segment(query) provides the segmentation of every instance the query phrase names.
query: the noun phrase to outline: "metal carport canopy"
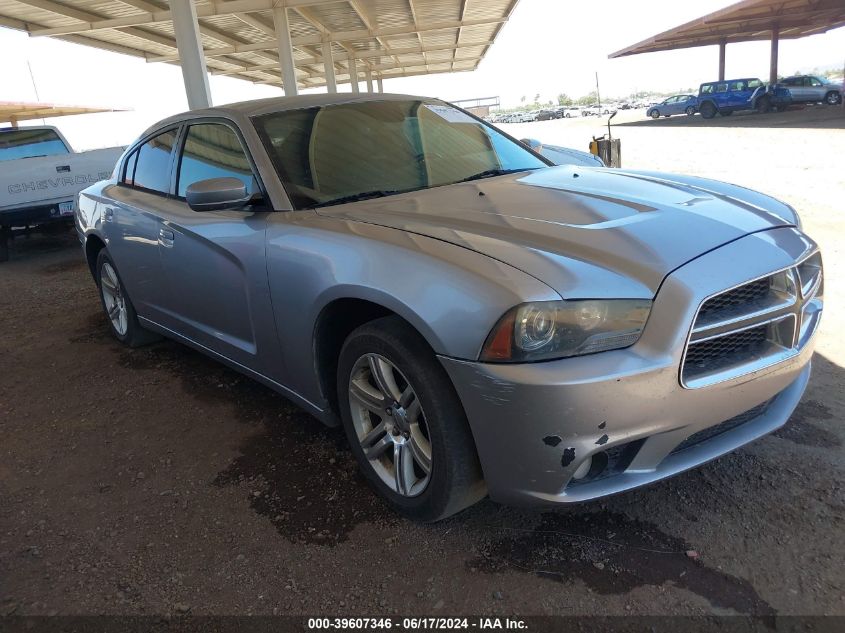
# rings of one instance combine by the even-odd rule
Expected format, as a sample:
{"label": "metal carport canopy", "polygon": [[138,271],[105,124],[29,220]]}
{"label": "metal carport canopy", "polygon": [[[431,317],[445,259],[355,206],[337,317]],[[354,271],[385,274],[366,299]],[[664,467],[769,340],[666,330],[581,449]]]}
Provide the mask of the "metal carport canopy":
{"label": "metal carport canopy", "polygon": [[48,103],[28,102],[14,102],[0,101],[0,123],[9,122],[14,127],[20,121],[89,113],[94,113],[124,111],[107,108],[75,105],[65,105]]}
{"label": "metal carport canopy", "polygon": [[475,70],[519,0],[172,0],[168,3],[153,0],[0,0],[0,25],[28,32],[31,37],[47,36],[143,58],[150,62],[170,62],[182,64],[189,104],[193,108],[211,105],[206,70],[213,74],[229,75],[257,83],[283,85],[286,94],[296,94],[298,88],[323,87],[335,92],[337,83],[350,83],[357,93],[359,81],[366,80],[369,91],[388,78]]}
{"label": "metal carport canopy", "polygon": [[777,43],[779,39],[794,39],[825,32],[845,25],[845,0],[744,0],[610,54],[610,59],[636,54],[710,45],[720,45],[720,80],[724,80],[724,64],[725,46],[729,43],[760,40],[772,40],[772,62],[770,70],[770,81],[774,82],[777,78]]}

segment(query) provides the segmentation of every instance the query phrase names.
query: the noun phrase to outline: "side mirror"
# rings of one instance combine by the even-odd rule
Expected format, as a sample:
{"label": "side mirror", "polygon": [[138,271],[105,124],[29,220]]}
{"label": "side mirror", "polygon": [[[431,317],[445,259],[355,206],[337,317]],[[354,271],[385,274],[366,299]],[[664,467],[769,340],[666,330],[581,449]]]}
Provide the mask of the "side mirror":
{"label": "side mirror", "polygon": [[251,197],[247,192],[245,184],[240,179],[229,177],[222,177],[203,180],[189,185],[186,191],[186,199],[189,206],[193,211],[201,212],[240,209],[250,201]]}

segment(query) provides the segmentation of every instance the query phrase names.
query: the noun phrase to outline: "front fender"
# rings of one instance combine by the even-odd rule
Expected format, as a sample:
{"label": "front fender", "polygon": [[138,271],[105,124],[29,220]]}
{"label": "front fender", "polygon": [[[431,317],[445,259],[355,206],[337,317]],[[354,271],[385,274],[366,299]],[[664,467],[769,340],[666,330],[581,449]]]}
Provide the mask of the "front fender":
{"label": "front fender", "polygon": [[313,338],[314,324],[325,307],[339,299],[359,299],[375,303],[400,316],[416,328],[437,354],[464,359],[476,359],[487,336],[499,318],[509,309],[522,302],[556,300],[561,297],[545,284],[516,268],[477,252],[435,239],[389,228],[352,221],[331,219],[313,215],[304,223],[271,225],[268,229],[267,256],[269,286],[284,363],[284,381],[308,399],[321,401],[319,381],[315,371]]}

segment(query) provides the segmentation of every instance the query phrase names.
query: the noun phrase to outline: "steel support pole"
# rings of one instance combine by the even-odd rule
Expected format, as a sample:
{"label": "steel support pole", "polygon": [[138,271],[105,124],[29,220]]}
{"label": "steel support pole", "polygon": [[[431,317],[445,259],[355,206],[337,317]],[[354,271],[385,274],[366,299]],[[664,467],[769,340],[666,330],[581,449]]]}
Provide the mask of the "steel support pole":
{"label": "steel support pole", "polygon": [[719,58],[718,81],[724,81],[725,77],[726,50],[726,41],[722,40],[719,44]]}
{"label": "steel support pole", "polygon": [[777,83],[778,65],[779,25],[774,25],[772,29],[770,64],[770,71],[769,82],[771,86]]}
{"label": "steel support pole", "polygon": [[372,72],[369,66],[365,66],[365,75],[367,90],[368,93],[373,93],[374,89]]}
{"label": "steel support pole", "polygon": [[298,93],[288,17],[286,6],[273,9],[274,24],[278,43],[278,51],[284,91],[286,96],[296,96]]}
{"label": "steel support pole", "polygon": [[334,66],[332,44],[330,40],[324,40],[322,44],[322,57],[326,82],[326,88],[328,93],[337,93],[337,87]]}
{"label": "steel support pole", "polygon": [[354,55],[350,53],[348,60],[349,68],[350,78],[352,93],[358,94],[360,91],[358,80],[357,61]]}
{"label": "steel support pole", "polygon": [[383,81],[382,77],[378,77],[377,80],[377,89],[379,93],[384,93]]}
{"label": "steel support pole", "polygon": [[171,0],[169,4],[171,12],[173,26],[183,77],[189,110],[211,107],[212,103],[207,70],[198,24],[196,10],[193,0]]}

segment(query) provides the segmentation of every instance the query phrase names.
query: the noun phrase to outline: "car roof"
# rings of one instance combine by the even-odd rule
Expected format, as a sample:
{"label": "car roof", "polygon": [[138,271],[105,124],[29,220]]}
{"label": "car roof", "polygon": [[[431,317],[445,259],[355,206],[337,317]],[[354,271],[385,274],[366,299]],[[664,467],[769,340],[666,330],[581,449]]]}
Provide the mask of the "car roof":
{"label": "car roof", "polygon": [[705,82],[700,85],[705,85],[723,83],[729,83],[739,81],[751,81],[755,80],[758,81],[762,81],[757,77],[745,77],[741,78],[737,78]]}

